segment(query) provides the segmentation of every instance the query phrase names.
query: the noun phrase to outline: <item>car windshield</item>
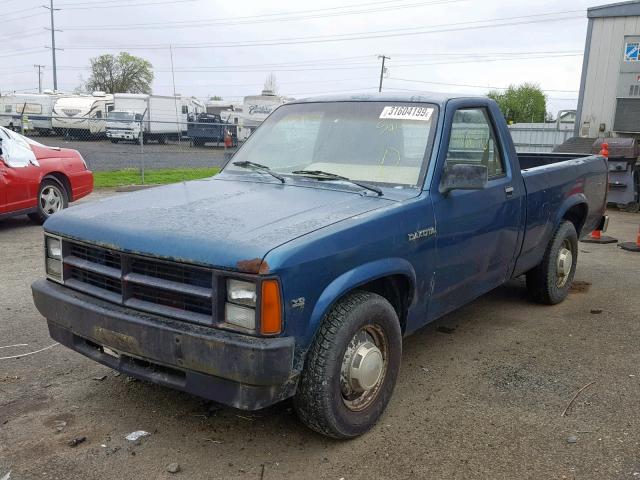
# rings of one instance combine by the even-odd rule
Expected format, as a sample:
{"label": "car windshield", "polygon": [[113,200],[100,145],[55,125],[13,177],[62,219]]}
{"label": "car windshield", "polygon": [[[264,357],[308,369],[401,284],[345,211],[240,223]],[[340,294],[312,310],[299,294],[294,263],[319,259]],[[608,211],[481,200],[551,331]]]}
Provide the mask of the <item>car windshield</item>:
{"label": "car windshield", "polygon": [[299,175],[301,170],[325,172],[365,182],[414,187],[418,185],[425,165],[424,158],[430,145],[437,114],[437,106],[430,104],[419,103],[354,101],[350,102],[327,102],[292,104],[282,106],[269,116],[236,154],[224,170],[236,172],[247,171],[236,164],[243,162],[258,163],[281,175]]}
{"label": "car windshield", "polygon": [[135,115],[129,112],[123,112],[113,111],[108,113],[107,118],[107,119],[112,120],[133,120]]}

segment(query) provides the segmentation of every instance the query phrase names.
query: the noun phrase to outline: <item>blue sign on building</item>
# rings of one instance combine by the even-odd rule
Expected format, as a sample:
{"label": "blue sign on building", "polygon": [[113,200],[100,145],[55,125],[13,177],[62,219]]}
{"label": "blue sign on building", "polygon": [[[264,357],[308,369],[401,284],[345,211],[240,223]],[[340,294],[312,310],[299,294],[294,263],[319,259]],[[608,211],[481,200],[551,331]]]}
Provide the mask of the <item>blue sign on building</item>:
{"label": "blue sign on building", "polygon": [[628,42],[625,46],[625,51],[624,60],[627,62],[635,62],[640,61],[640,42]]}

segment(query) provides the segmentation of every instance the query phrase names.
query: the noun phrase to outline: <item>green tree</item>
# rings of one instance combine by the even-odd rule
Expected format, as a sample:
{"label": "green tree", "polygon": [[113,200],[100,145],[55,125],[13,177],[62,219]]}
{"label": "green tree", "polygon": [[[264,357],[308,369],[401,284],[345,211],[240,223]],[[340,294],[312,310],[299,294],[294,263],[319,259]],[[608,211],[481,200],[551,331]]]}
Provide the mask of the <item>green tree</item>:
{"label": "green tree", "polygon": [[210,102],[211,101],[222,101],[223,99],[223,97],[216,95],[209,97]]}
{"label": "green tree", "polygon": [[151,85],[154,78],[153,67],[151,63],[145,59],[134,56],[126,52],[121,52],[117,56],[110,54],[106,54],[95,57],[90,60],[91,68],[91,74],[86,84],[86,91],[104,91],[108,93],[151,93]]}
{"label": "green tree", "polygon": [[537,84],[529,83],[525,83],[518,86],[510,85],[504,92],[492,91],[487,95],[497,102],[500,109],[508,122],[519,123],[540,122],[544,122],[547,114],[546,107],[547,97]]}

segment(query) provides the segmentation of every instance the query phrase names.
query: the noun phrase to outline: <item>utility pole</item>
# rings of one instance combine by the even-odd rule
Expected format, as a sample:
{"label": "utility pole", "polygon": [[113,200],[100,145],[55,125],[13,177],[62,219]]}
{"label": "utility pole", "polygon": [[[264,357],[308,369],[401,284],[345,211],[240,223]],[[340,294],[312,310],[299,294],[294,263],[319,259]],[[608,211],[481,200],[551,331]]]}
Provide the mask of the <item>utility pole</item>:
{"label": "utility pole", "polygon": [[388,57],[384,55],[378,55],[378,58],[381,58],[382,60],[380,75],[379,86],[379,93],[382,90],[383,76],[385,72],[385,60],[390,60],[390,57]]}
{"label": "utility pole", "polygon": [[35,64],[34,63],[34,67],[38,69],[38,82],[39,88],[38,86],[39,93],[42,93],[42,79],[41,72],[45,67],[45,65]]}
{"label": "utility pole", "polygon": [[53,78],[53,83],[54,91],[57,91],[57,76],[56,57],[55,36],[56,31],[60,32],[62,30],[56,30],[54,22],[54,11],[59,11],[59,8],[54,8],[53,4],[53,0],[50,0],[50,6],[42,6],[50,11],[51,27],[50,29],[51,33],[51,47],[45,47],[47,48],[51,48],[52,54]]}

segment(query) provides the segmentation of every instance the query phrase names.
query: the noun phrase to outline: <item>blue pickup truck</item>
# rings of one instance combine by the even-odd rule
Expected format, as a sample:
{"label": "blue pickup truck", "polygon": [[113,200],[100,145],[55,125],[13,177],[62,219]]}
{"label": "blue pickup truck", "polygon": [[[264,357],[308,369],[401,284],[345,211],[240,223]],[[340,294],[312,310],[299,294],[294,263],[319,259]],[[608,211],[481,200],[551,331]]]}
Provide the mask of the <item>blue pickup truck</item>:
{"label": "blue pickup truck", "polygon": [[390,400],[401,364],[402,337],[521,274],[534,301],[553,305],[566,298],[576,270],[579,237],[597,228],[606,229],[607,164],[602,156],[516,153],[502,114],[492,99],[430,95],[397,96],[382,94],[308,99],[287,103],[273,112],[217,176],[90,202],[53,215],[45,224],[46,278],[32,284],[35,305],[46,319],[52,339],[120,372],[243,409],[259,409],[291,397],[301,420],[316,431],[335,438],[352,438],[365,432],[376,423]]}

